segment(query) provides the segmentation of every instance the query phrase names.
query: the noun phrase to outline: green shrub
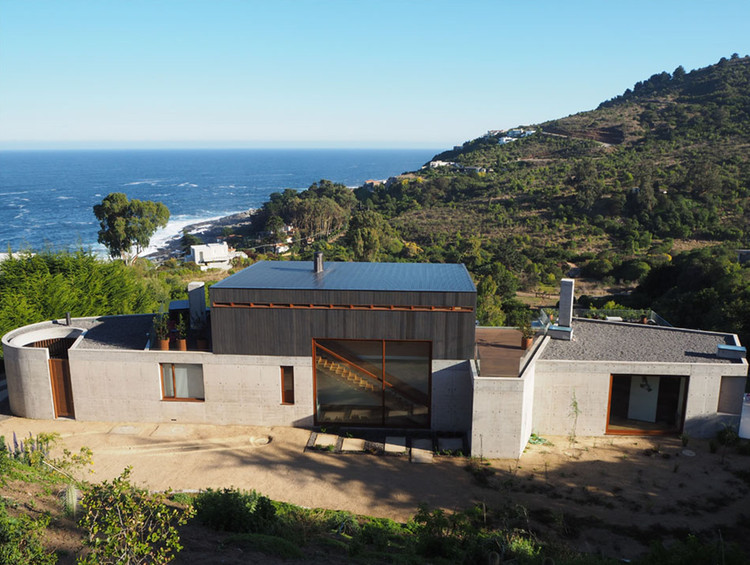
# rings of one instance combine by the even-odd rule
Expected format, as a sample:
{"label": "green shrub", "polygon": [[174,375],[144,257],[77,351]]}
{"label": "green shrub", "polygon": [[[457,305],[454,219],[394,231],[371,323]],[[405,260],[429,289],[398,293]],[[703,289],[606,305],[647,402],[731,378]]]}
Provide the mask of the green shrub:
{"label": "green shrub", "polygon": [[381,551],[385,549],[400,537],[404,535],[405,531],[403,526],[387,518],[373,518],[366,522],[362,525],[358,537],[364,544],[375,546],[376,549]]}
{"label": "green shrub", "polygon": [[255,533],[240,533],[230,536],[224,540],[224,544],[261,552],[270,555],[286,559],[294,559],[303,557],[303,552],[293,543],[283,538],[271,535]]}
{"label": "green shrub", "polygon": [[329,529],[341,534],[352,536],[359,532],[360,528],[360,525],[355,516],[349,512],[343,511],[336,511],[329,516],[327,522],[327,526]]}
{"label": "green shrub", "polygon": [[181,509],[167,507],[166,502],[168,494],[152,494],[131,484],[129,480],[130,471],[129,467],[110,483],[106,481],[90,487],[81,502],[84,512],[79,524],[87,535],[84,543],[91,549],[89,554],[79,558],[78,563],[82,565],[126,564],[133,565],[142,564],[159,565],[168,563],[182,547],[179,543],[179,534],[175,526],[184,524],[194,512],[192,508]]}
{"label": "green shrub", "polygon": [[712,563],[721,563],[725,565],[745,565],[749,556],[736,545],[724,543],[721,539],[714,541],[702,541],[693,535],[689,535],[685,541],[679,541],[666,547],[661,543],[657,542],[652,545],[648,554],[636,562],[641,565],[681,565],[687,563],[705,564]]}
{"label": "green shrub", "polygon": [[270,500],[254,491],[246,492],[232,488],[219,490],[209,489],[198,494],[194,503],[198,519],[204,524],[216,530],[243,533],[272,533],[277,521],[275,508]]}
{"label": "green shrub", "polygon": [[724,425],[722,429],[717,432],[716,439],[719,444],[723,446],[728,446],[735,445],[739,440],[738,431],[732,426],[728,425]]}
{"label": "green shrub", "polygon": [[9,516],[4,503],[0,501],[0,565],[53,565],[57,560],[53,553],[45,551],[41,541],[42,535],[49,522],[49,518],[43,517],[35,520],[22,514],[18,518]]}

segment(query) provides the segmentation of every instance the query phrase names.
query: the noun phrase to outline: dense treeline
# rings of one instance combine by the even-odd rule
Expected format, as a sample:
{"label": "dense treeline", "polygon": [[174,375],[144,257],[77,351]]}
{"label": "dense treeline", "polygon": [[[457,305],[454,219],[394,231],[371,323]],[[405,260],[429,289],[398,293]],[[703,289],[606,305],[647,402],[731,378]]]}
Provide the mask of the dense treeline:
{"label": "dense treeline", "polygon": [[51,319],[64,318],[67,311],[73,316],[87,316],[152,312],[157,310],[160,303],[168,299],[166,289],[152,278],[142,277],[136,269],[129,268],[121,261],[102,261],[92,254],[82,251],[75,253],[59,253],[45,252],[33,256],[23,255],[11,257],[0,264],[0,335],[23,325]]}

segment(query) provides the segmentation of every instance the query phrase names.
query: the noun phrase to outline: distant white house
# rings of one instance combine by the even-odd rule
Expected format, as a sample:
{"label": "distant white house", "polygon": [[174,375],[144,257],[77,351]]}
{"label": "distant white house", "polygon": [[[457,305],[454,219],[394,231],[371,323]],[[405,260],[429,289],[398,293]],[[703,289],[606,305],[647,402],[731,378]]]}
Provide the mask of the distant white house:
{"label": "distant white house", "polygon": [[456,163],[439,160],[435,160],[428,163],[429,168],[453,167],[456,166]]}
{"label": "distant white house", "polygon": [[242,256],[247,257],[243,252],[237,252],[233,249],[229,248],[226,242],[213,243],[190,246],[190,252],[185,258],[185,262],[194,262],[199,265],[202,271],[209,269],[218,269],[227,270],[231,268],[231,260],[235,257]]}

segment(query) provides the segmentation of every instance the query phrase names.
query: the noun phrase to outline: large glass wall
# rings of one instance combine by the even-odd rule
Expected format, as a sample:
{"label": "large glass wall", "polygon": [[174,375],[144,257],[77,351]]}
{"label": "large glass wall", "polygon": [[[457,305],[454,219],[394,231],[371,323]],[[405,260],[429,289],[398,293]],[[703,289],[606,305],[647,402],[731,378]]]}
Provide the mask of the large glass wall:
{"label": "large glass wall", "polygon": [[318,424],[358,425],[396,427],[413,427],[426,428],[430,426],[431,343],[422,341],[359,340],[324,340],[314,340],[315,379],[316,385],[316,415]]}

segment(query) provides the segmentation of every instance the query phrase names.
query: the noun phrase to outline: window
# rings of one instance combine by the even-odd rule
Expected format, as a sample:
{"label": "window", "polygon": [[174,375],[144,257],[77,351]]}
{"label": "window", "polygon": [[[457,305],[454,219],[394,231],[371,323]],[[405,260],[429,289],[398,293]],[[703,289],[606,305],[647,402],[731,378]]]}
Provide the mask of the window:
{"label": "window", "polygon": [[721,376],[721,382],[720,391],[717,411],[721,413],[734,414],[741,414],[743,396],[745,391],[745,387],[747,379],[746,377],[733,377]]}
{"label": "window", "polygon": [[294,404],[294,367],[290,366],[281,366],[281,380],[282,404]]}
{"label": "window", "polygon": [[204,388],[202,366],[195,364],[177,364],[165,363],[160,365],[161,370],[162,392],[162,396],[164,400],[204,400]]}
{"label": "window", "polygon": [[348,425],[382,426],[396,428],[430,428],[431,386],[431,342],[425,341],[316,339],[314,343],[314,387],[316,402],[316,423]]}

